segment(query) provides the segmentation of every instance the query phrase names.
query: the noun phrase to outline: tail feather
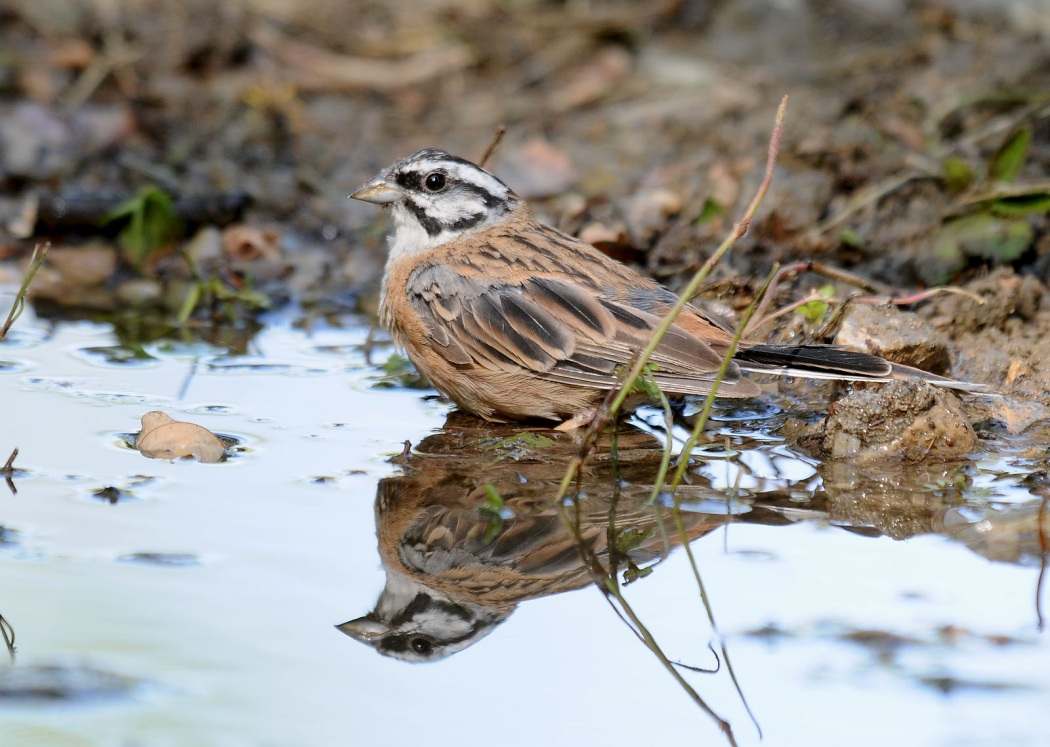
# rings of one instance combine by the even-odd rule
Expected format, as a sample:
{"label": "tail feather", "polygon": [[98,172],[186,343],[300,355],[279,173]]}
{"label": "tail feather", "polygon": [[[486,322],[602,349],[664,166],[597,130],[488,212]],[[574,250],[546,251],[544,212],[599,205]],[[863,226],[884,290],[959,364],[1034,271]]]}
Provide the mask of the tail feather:
{"label": "tail feather", "polygon": [[800,346],[756,344],[738,350],[733,359],[743,366],[749,364],[748,370],[761,370],[767,368],[774,371],[783,369],[821,373],[837,373],[874,378],[885,378],[892,374],[892,364],[880,357],[835,346],[809,345]]}
{"label": "tail feather", "polygon": [[961,392],[979,394],[993,394],[986,385],[962,381],[934,374],[921,369],[901,364],[892,363],[893,379],[902,379],[917,378],[931,384]]}
{"label": "tail feather", "polygon": [[783,345],[757,344],[739,349],[733,358],[741,370],[756,373],[767,373],[808,378],[857,381],[883,381],[914,378],[923,380],[933,385],[969,393],[980,393],[988,391],[983,385],[960,381],[930,373],[917,368],[891,362],[877,356],[830,345]]}

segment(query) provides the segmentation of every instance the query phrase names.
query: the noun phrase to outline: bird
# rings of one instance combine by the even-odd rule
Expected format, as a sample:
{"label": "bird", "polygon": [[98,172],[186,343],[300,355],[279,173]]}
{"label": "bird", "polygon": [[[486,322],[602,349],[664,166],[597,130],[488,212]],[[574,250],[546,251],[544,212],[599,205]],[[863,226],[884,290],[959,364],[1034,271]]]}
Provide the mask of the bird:
{"label": "bird", "polygon": [[[394,223],[381,285],[380,319],[420,373],[464,411],[494,422],[549,421],[568,431],[591,423],[608,391],[618,385],[618,377],[679,298],[672,291],[578,239],[537,220],[527,203],[493,173],[467,160],[429,147],[393,163],[349,196],[390,209]],[[739,344],[717,389],[718,397],[744,399],[759,396],[760,388],[745,372],[855,381],[885,381],[908,377],[963,391],[979,391],[981,387],[887,361],[881,357],[832,345],[773,344],[745,341]],[[708,395],[735,333],[729,325],[692,304],[686,306],[652,354],[653,380],[668,395]]]}

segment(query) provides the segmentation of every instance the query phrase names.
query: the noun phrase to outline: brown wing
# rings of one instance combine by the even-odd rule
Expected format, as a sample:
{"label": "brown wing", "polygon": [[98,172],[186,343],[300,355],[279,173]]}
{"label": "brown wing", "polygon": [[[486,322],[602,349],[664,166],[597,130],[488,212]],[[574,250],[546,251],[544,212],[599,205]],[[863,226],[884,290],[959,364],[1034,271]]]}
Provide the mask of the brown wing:
{"label": "brown wing", "polygon": [[[576,386],[607,389],[617,381],[617,369],[630,361],[636,350],[647,343],[660,318],[625,299],[587,288],[573,281],[542,274],[517,282],[482,279],[457,272],[454,265],[443,264],[421,267],[409,277],[407,288],[411,303],[428,328],[435,348],[450,362],[461,367],[475,366],[494,371],[529,370],[546,379]],[[652,357],[657,383],[668,393],[706,394],[722,361],[719,354],[678,325],[671,328]],[[742,377],[736,364],[731,364],[718,392],[725,397],[753,397],[759,393],[757,385]]]}

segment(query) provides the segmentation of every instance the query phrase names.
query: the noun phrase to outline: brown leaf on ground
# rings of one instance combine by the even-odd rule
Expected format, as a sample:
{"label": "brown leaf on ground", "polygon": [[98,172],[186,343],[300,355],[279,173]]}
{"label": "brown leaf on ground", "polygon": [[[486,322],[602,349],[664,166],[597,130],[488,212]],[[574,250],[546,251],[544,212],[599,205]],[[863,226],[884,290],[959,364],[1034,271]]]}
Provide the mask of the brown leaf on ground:
{"label": "brown leaf on ground", "polygon": [[235,225],[229,227],[222,232],[222,243],[224,252],[232,259],[243,261],[268,260],[276,260],[281,257],[280,244],[280,233],[275,229],[261,229],[246,225]]}
{"label": "brown leaf on ground", "polygon": [[416,85],[462,70],[474,62],[474,56],[465,45],[455,44],[424,50],[400,59],[382,59],[344,55],[285,37],[272,28],[260,25],[250,33],[251,40],[270,53],[286,66],[286,71],[300,90],[329,90],[354,89],[390,92]]}
{"label": "brown leaf on ground", "polygon": [[549,100],[549,107],[554,111],[564,111],[596,102],[606,97],[627,78],[633,68],[633,60],[629,52],[619,46],[609,45],[602,49],[569,78],[565,84],[552,93]]}

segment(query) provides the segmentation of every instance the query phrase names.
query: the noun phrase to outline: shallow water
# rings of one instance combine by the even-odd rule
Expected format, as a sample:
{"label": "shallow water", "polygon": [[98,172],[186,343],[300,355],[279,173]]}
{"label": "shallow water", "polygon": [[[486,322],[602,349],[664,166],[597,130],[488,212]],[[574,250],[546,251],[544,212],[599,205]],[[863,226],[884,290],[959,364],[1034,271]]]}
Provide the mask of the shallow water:
{"label": "shallow water", "polygon": [[[493,440],[490,453],[478,446],[481,430],[420,391],[375,388],[378,373],[360,353],[364,324],[301,331],[274,317],[241,357],[198,342],[148,344],[145,359],[126,355],[109,324],[43,322],[26,315],[0,349],[1,460],[17,445],[16,495],[0,484],[0,612],[17,633],[15,664],[0,669],[0,745],[98,745],[567,744],[660,741],[725,744],[712,720],[698,708],[581,574],[577,552],[536,564],[585,588],[516,603],[504,597],[495,629],[439,662],[412,664],[378,654],[335,627],[372,611],[386,581],[377,546],[376,495],[434,516],[451,505],[492,535],[471,535],[481,555],[532,519],[542,530],[535,553],[557,540],[556,512],[540,504],[562,473],[540,447]],[[708,668],[715,663],[707,644],[724,644],[741,689],[765,737],[761,741],[727,672],[682,674],[711,707],[731,724],[740,744],[1044,745],[1050,743],[1050,635],[1037,631],[1038,501],[1018,480],[1040,466],[1019,457],[989,455],[976,463],[871,474],[801,459],[768,432],[769,410],[725,412],[716,424],[740,454],[695,466],[683,513],[720,637],[708,621],[687,556],[679,547],[625,593],[670,659]],[[127,445],[143,413],[157,408],[236,440],[230,460],[214,465],[146,459]],[[636,431],[620,478],[598,468],[580,503],[600,517],[615,493],[621,517],[650,528],[655,510],[644,505],[654,446]],[[380,511],[388,556],[406,558],[406,515]],[[401,469],[387,459],[444,427],[446,431]],[[483,483],[495,484],[507,502],[503,509],[476,510]],[[642,564],[660,556],[660,542],[638,548]],[[521,558],[510,539],[500,562]]]}

